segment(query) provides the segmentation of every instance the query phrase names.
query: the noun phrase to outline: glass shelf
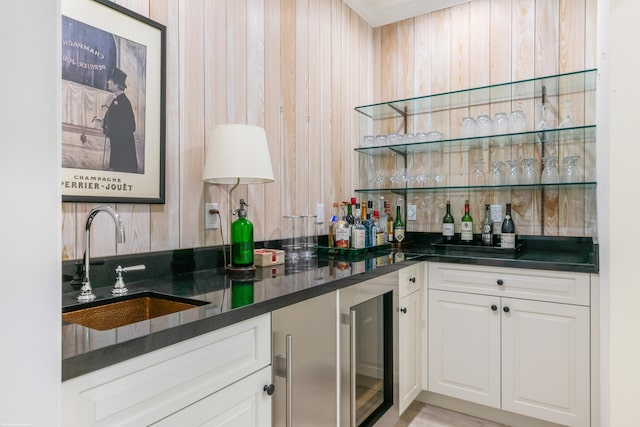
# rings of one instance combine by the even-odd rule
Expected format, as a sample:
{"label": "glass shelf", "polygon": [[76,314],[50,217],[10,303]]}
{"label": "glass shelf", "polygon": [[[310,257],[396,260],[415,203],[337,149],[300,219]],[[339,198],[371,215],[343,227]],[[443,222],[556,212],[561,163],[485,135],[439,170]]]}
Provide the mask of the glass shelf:
{"label": "glass shelf", "polygon": [[483,190],[489,191],[490,190],[496,191],[505,190],[528,190],[549,189],[582,188],[595,189],[597,182],[582,182],[578,183],[563,183],[541,184],[504,185],[492,186],[490,185],[476,186],[469,185],[465,186],[449,186],[427,187],[406,187],[366,189],[356,189],[355,193],[374,193],[372,194],[383,193],[430,192],[441,192],[445,191],[452,192]]}
{"label": "glass shelf", "polygon": [[574,72],[481,87],[425,96],[411,98],[355,107],[356,111],[374,120],[398,118],[420,114],[495,103],[539,98],[543,96],[551,96],[577,94],[582,94],[589,91],[595,91],[596,87],[597,73],[596,69]]}
{"label": "glass shelf", "polygon": [[404,155],[435,151],[442,149],[444,145],[448,144],[461,143],[466,144],[467,148],[484,148],[489,142],[489,146],[498,146],[520,144],[528,144],[544,142],[552,142],[562,140],[568,141],[573,140],[588,142],[595,142],[596,136],[596,125],[583,126],[517,133],[467,138],[460,138],[435,141],[418,141],[413,143],[367,147],[360,147],[355,149],[357,152],[374,156],[386,155],[391,151]]}

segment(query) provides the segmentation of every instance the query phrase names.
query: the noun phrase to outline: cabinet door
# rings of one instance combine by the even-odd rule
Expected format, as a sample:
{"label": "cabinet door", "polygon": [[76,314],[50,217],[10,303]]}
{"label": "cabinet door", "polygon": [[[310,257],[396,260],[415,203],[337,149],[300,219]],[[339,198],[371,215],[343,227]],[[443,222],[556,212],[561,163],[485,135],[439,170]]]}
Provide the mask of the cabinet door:
{"label": "cabinet door", "polygon": [[429,334],[429,390],[435,392],[493,407],[500,408],[500,311],[500,298],[496,297],[435,290],[429,290],[428,330]]}
{"label": "cabinet door", "polygon": [[401,415],[405,410],[417,396],[421,390],[421,343],[421,292],[418,290],[407,296],[400,299],[399,304],[400,309],[399,318],[399,409]]}
{"label": "cabinet door", "polygon": [[257,372],[177,412],[153,425],[158,427],[191,426],[242,427],[266,427],[271,426],[271,398],[264,390],[264,386],[271,383],[271,367],[269,366]]}
{"label": "cabinet door", "polygon": [[503,342],[502,340],[503,369],[502,373],[503,409],[569,426],[588,426],[590,422],[590,331],[588,307],[504,298],[502,302],[503,306],[509,308],[508,312],[502,312]]}

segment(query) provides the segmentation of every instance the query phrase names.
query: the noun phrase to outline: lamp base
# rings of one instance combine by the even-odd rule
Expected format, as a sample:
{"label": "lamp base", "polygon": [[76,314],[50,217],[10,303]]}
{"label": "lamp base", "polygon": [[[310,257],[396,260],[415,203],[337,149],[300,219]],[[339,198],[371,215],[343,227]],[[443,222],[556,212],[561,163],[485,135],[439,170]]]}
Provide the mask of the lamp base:
{"label": "lamp base", "polygon": [[255,275],[256,267],[255,265],[245,266],[234,266],[230,264],[225,266],[225,271],[231,275],[246,277]]}

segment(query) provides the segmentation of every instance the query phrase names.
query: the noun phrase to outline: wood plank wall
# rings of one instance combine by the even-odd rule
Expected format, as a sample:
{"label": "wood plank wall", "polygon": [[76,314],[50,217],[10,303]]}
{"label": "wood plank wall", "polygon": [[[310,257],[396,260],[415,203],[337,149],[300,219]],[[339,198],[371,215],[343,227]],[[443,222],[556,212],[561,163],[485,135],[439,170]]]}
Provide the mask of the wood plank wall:
{"label": "wood plank wall", "polygon": [[[325,220],[331,215],[331,202],[347,200],[359,185],[362,160],[353,149],[359,144],[361,126],[353,108],[358,105],[595,67],[596,0],[479,0],[374,29],[339,0],[120,0],[116,2],[167,26],[166,204],[162,205],[118,204],[113,206],[124,218],[128,242],[116,246],[114,226],[106,215],[97,215],[92,227],[92,256],[107,256],[221,244],[219,230],[204,230],[204,203],[219,202],[226,240],[228,186],[204,184],[201,180],[205,142],[213,125],[225,123],[249,123],[265,127],[275,176],[274,184],[241,186],[233,193],[236,201],[243,196],[249,204],[249,217],[254,224],[256,241],[281,238],[283,214],[316,214],[316,204],[323,204]],[[596,219],[595,199],[587,194],[566,194],[545,204],[545,234],[594,236]],[[96,204],[62,203],[62,260],[81,258],[83,249],[83,232],[86,215]],[[418,206],[418,220],[409,224],[410,230],[438,231],[444,195],[416,196],[410,200]],[[519,231],[539,235],[541,208],[530,195],[512,193]],[[465,178],[471,154],[454,146],[442,159],[453,179]],[[436,125],[453,129],[460,117],[443,115],[411,123],[415,130]],[[491,195],[477,194],[473,196],[474,218],[481,218],[480,207]],[[462,196],[453,201],[455,212],[461,211]]]}

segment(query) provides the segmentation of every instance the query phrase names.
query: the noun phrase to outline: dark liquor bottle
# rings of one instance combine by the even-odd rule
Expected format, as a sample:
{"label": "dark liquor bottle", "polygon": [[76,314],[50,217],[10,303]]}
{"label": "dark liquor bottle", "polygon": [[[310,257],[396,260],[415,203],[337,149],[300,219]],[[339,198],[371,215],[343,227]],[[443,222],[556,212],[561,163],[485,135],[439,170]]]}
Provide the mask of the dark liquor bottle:
{"label": "dark liquor bottle", "polygon": [[364,205],[362,206],[363,212],[367,216],[364,222],[365,232],[365,247],[371,247],[375,246],[375,227],[372,220],[371,215],[373,206],[372,201],[367,201],[366,206]]}
{"label": "dark liquor bottle", "polygon": [[442,234],[443,242],[448,243],[452,243],[454,239],[455,227],[455,222],[454,218],[451,213],[451,207],[450,202],[451,201],[447,200],[446,207],[446,212],[442,220]]}
{"label": "dark liquor bottle", "polygon": [[485,207],[485,215],[484,220],[482,224],[482,244],[486,246],[491,246],[493,243],[493,223],[491,217],[491,212],[490,205],[486,204]]}
{"label": "dark liquor bottle", "polygon": [[396,216],[395,220],[393,224],[393,230],[394,242],[399,243],[403,243],[405,236],[405,227],[403,222],[401,218],[401,209],[399,205],[396,208]]}
{"label": "dark liquor bottle", "polygon": [[461,219],[461,236],[460,238],[462,243],[467,244],[471,244],[473,241],[473,219],[469,212],[469,201],[465,199],[464,213]]}
{"label": "dark liquor bottle", "polygon": [[502,248],[514,249],[516,241],[516,234],[515,225],[511,215],[511,203],[506,203],[506,213],[502,224],[501,245]]}
{"label": "dark liquor bottle", "polygon": [[347,203],[347,209],[346,222],[351,226],[355,224],[355,219],[353,213],[353,206],[355,203],[355,198],[351,198],[351,203]]}

